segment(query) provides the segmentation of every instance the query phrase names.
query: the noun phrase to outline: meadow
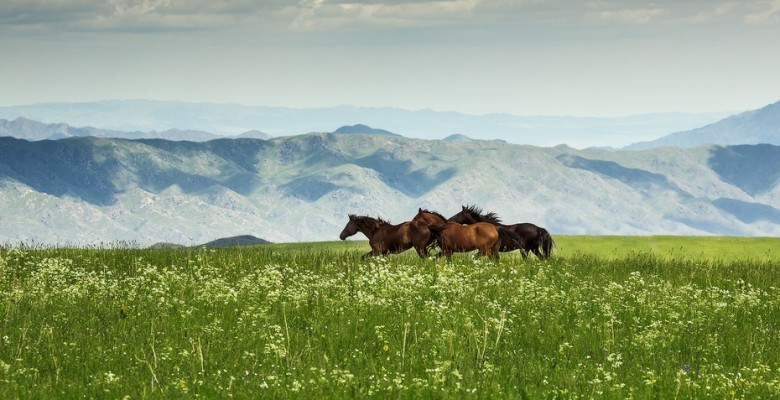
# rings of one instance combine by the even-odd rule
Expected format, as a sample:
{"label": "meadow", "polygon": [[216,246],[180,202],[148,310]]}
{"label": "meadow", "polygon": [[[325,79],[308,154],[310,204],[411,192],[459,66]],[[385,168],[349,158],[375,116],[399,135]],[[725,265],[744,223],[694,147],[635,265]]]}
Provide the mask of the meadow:
{"label": "meadow", "polygon": [[531,398],[633,399],[714,398],[780,398],[780,238],[764,238],[560,236],[551,260],[521,259],[518,254],[503,254],[498,262],[461,255],[451,260],[421,260],[412,252],[376,259],[360,259],[369,247],[364,241],[267,245],[221,249],[51,248],[21,246],[0,248],[0,398]]}

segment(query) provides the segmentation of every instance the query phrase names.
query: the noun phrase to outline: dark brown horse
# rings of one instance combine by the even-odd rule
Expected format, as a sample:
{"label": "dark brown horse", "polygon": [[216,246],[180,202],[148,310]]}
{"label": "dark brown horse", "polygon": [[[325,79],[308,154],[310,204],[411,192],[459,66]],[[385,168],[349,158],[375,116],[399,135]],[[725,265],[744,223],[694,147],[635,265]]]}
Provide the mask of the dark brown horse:
{"label": "dark brown horse", "polygon": [[479,256],[484,255],[498,260],[500,248],[505,245],[516,246],[520,245],[515,241],[521,239],[508,230],[489,223],[478,223],[467,225],[451,222],[447,222],[441,214],[426,210],[420,209],[412,221],[423,223],[430,229],[431,235],[438,244],[442,251],[437,256],[446,256],[449,260],[453,252],[466,252],[477,250]]}
{"label": "dark brown horse", "polygon": [[342,241],[358,232],[363,233],[369,240],[371,251],[362,257],[376,256],[402,252],[414,247],[420,257],[424,258],[428,256],[428,246],[430,231],[426,225],[420,222],[408,221],[397,225],[393,225],[383,219],[366,216],[357,216],[350,213],[348,222],[339,237]]}
{"label": "dark brown horse", "polygon": [[539,259],[545,259],[550,257],[555,243],[547,230],[531,223],[521,223],[510,225],[502,224],[500,218],[493,212],[482,214],[482,210],[475,206],[468,205],[462,207],[462,211],[451,217],[448,221],[466,224],[470,224],[482,222],[487,222],[509,230],[522,238],[522,241],[518,241],[519,247],[502,246],[501,251],[511,251],[519,248],[525,259],[528,251],[533,252]]}

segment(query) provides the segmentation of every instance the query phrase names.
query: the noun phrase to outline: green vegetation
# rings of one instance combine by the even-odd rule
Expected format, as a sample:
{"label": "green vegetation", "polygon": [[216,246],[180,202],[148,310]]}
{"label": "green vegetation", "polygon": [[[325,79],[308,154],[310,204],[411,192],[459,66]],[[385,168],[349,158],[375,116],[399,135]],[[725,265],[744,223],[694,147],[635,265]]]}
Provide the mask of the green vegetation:
{"label": "green vegetation", "polygon": [[590,254],[609,259],[621,258],[633,254],[646,252],[667,260],[676,259],[683,259],[705,261],[720,261],[729,262],[743,260],[775,261],[780,263],[780,238],[718,237],[638,236],[555,236],[558,251],[565,255]]}
{"label": "green vegetation", "polygon": [[557,236],[557,255],[546,261],[504,254],[498,263],[461,254],[450,265],[442,260],[421,260],[412,252],[383,259],[360,259],[369,247],[360,241],[266,245],[223,249],[0,249],[0,398],[362,398],[775,398],[780,396],[780,286],[780,239]]}

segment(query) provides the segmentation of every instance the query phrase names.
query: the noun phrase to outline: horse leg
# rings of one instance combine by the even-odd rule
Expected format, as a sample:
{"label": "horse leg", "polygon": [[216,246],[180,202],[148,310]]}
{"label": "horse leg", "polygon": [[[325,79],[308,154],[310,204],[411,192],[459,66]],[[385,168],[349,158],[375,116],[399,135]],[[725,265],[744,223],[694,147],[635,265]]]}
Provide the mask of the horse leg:
{"label": "horse leg", "polygon": [[519,249],[521,255],[524,261],[525,260],[528,258],[528,251],[522,248]]}
{"label": "horse leg", "polygon": [[495,242],[494,241],[492,245],[488,245],[483,248],[480,248],[480,252],[492,260],[498,260],[498,258],[501,246],[501,240],[500,235]]}
{"label": "horse leg", "polygon": [[485,253],[488,258],[492,260],[498,261],[499,259],[499,250],[498,252],[497,248],[492,248],[487,252]]}
{"label": "horse leg", "polygon": [[363,256],[364,260],[366,258],[379,256],[384,254],[388,250],[383,248],[376,243],[372,243],[374,244],[371,244],[371,251],[370,251],[364,255]]}
{"label": "horse leg", "polygon": [[428,252],[427,247],[424,243],[423,245],[415,245],[414,247],[416,251],[420,258],[427,258],[428,256]]}
{"label": "horse leg", "polygon": [[451,262],[452,256],[452,250],[448,248],[442,248],[440,252],[435,256],[438,258],[442,258],[440,257],[445,256],[447,258],[448,262]]}
{"label": "horse leg", "polygon": [[544,259],[543,255],[541,253],[538,248],[533,248],[532,251],[535,256],[539,259]]}

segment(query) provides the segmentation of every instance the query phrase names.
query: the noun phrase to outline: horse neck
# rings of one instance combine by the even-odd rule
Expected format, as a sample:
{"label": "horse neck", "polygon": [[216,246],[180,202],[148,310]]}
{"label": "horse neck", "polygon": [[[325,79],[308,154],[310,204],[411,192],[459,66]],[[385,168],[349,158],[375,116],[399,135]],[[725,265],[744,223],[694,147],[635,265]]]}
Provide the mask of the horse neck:
{"label": "horse neck", "polygon": [[472,212],[462,212],[455,216],[459,218],[452,217],[449,221],[457,222],[459,221],[463,224],[473,224],[479,222],[484,222],[480,215]]}
{"label": "horse neck", "polygon": [[447,220],[435,214],[431,213],[424,213],[424,215],[421,219],[427,223],[430,224],[442,225],[446,223],[448,221]]}
{"label": "horse neck", "polygon": [[383,225],[381,221],[372,218],[368,218],[370,219],[365,219],[355,223],[356,229],[370,239],[379,229]]}
{"label": "horse neck", "polygon": [[474,213],[470,213],[471,218],[475,220],[474,222],[483,222],[490,223],[496,225],[503,226],[503,225],[498,217],[496,217],[494,213],[485,214],[485,215]]}

